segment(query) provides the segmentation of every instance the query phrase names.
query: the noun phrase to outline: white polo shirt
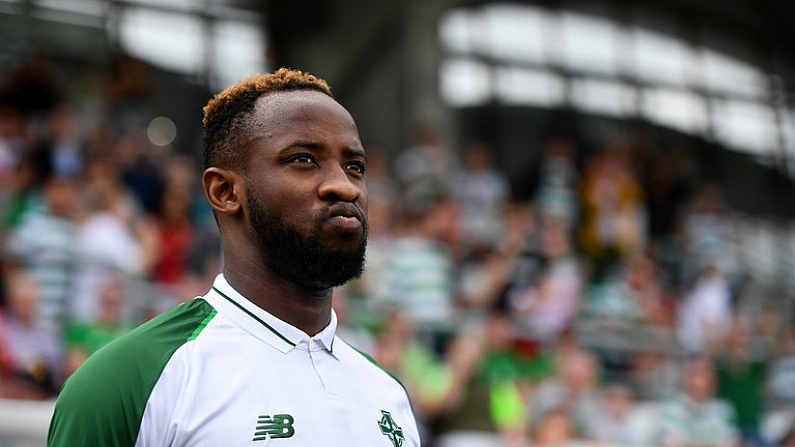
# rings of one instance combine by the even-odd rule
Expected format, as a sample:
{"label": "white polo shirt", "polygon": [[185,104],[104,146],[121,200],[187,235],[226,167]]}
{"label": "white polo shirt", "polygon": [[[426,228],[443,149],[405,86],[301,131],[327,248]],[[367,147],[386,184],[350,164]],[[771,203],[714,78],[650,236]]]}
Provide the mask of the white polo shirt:
{"label": "white polo shirt", "polygon": [[401,385],[372,361],[335,336],[337,320],[333,312],[330,324],[314,338],[269,314],[239,294],[219,275],[208,294],[172,309],[95,353],[66,383],[58,399],[49,434],[48,446],[129,446],[152,447],[175,446],[275,446],[279,447],[314,446],[420,447],[420,439],[407,394]]}

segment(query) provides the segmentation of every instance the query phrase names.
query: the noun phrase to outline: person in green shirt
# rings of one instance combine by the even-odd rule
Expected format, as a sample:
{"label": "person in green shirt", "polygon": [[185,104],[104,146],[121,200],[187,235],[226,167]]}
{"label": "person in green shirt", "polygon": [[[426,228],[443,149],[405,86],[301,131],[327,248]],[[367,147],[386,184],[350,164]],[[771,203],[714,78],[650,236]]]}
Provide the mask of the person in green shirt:
{"label": "person in green shirt", "polygon": [[77,321],[70,324],[65,331],[64,340],[67,348],[66,363],[67,374],[71,374],[92,354],[115,339],[129,331],[134,327],[123,320],[122,309],[124,298],[124,285],[121,278],[111,275],[106,280],[101,290],[99,316],[98,321]]}
{"label": "person in green shirt", "polygon": [[716,358],[715,367],[717,379],[717,396],[731,404],[735,411],[736,419],[736,424],[745,445],[756,447],[765,447],[769,444],[760,433],[760,427],[765,409],[764,394],[765,390],[766,364],[761,358],[754,358],[749,348],[749,341],[750,333],[747,323],[741,318],[736,318],[727,340],[725,350]]}

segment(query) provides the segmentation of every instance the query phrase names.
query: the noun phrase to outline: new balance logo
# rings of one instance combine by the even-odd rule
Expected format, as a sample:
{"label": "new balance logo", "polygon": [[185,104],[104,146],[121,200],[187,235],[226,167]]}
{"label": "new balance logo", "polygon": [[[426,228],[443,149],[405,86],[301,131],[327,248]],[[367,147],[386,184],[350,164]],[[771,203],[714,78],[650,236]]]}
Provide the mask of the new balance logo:
{"label": "new balance logo", "polygon": [[378,423],[381,431],[392,443],[394,447],[401,447],[404,441],[404,437],[402,427],[398,426],[392,417],[390,412],[381,409],[382,417]]}
{"label": "new balance logo", "polygon": [[295,432],[293,425],[294,419],[292,415],[286,414],[277,414],[272,417],[265,415],[259,415],[253,441],[262,441],[268,439],[288,438],[293,436]]}

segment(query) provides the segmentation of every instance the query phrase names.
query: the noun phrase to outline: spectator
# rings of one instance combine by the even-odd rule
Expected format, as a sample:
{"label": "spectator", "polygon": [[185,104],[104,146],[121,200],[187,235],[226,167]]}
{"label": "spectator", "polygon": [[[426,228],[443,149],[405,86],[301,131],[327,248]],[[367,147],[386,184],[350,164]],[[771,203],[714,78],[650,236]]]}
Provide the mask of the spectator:
{"label": "spectator", "polygon": [[717,185],[707,184],[700,189],[690,204],[681,222],[681,241],[684,258],[682,275],[685,282],[692,281],[693,277],[698,277],[706,266],[710,266],[731,285],[736,280],[738,265],[735,243],[734,227],[721,190]]}
{"label": "spectator", "polygon": [[7,105],[0,103],[0,184],[4,187],[8,186],[9,179],[23,159],[28,149],[28,139],[26,136],[26,127],[23,113]]}
{"label": "spectator", "polygon": [[649,349],[640,349],[629,356],[627,377],[637,398],[646,401],[661,401],[669,399],[678,394],[681,380],[680,366],[676,359],[669,351],[673,346],[667,343],[667,345]]}
{"label": "spectator", "polygon": [[473,144],[464,152],[464,168],[453,181],[452,195],[459,204],[462,214],[462,234],[467,240],[469,245],[493,245],[499,240],[503,231],[502,221],[500,217],[509,195],[507,178],[493,167],[490,148],[482,144]]}
{"label": "spectator", "polygon": [[117,157],[118,168],[123,182],[136,198],[140,206],[145,213],[156,214],[159,210],[164,189],[164,177],[163,168],[166,163],[161,156],[152,152],[149,144],[141,130],[120,136],[114,144],[113,150]]}
{"label": "spectator", "polygon": [[498,249],[511,259],[512,264],[508,276],[508,286],[520,288],[537,286],[545,265],[545,257],[543,251],[543,228],[535,212],[531,206],[521,203],[511,203],[506,209],[504,215],[506,231]]}
{"label": "spectator", "polygon": [[543,447],[558,447],[567,445],[576,439],[576,434],[573,421],[571,417],[567,412],[560,410],[553,410],[541,416],[539,421],[532,427],[531,445]]}
{"label": "spectator", "polygon": [[677,309],[677,334],[679,341],[687,352],[701,354],[714,352],[717,346],[723,343],[731,328],[733,313],[731,298],[731,291],[727,280],[716,263],[718,259],[709,258],[706,262],[699,274],[691,290],[687,293]]}
{"label": "spectator", "polygon": [[712,362],[706,358],[695,358],[688,361],[684,370],[684,386],[682,394],[665,405],[659,414],[660,428],[658,441],[664,446],[682,447],[691,446],[718,447],[735,447],[739,445],[739,438],[735,425],[735,414],[729,404],[715,397],[716,378]]}
{"label": "spectator", "polygon": [[454,203],[447,201],[432,204],[422,213],[404,213],[400,230],[391,246],[386,268],[383,287],[378,298],[382,303],[393,306],[401,310],[409,320],[416,331],[421,332],[428,346],[432,347],[452,329],[455,308],[454,283],[456,264],[452,246],[458,226],[458,213]]}
{"label": "spectator", "polygon": [[617,383],[606,386],[600,397],[600,411],[593,416],[593,423],[586,437],[600,444],[617,445],[650,445],[651,437],[635,409],[635,396],[629,388]]}
{"label": "spectator", "polygon": [[5,357],[0,369],[0,398],[43,399],[56,394],[62,381],[62,359],[60,335],[53,332],[36,318],[37,301],[40,297],[38,284],[22,271],[11,271],[6,276],[5,285],[8,302],[5,309],[0,309],[0,351]]}
{"label": "spectator", "polygon": [[594,356],[588,351],[579,349],[570,352],[566,355],[559,358],[556,376],[539,384],[533,394],[531,405],[531,416],[537,420],[544,417],[548,412],[561,411],[570,417],[575,435],[581,438],[593,432],[594,416],[600,412],[597,384],[599,376],[599,366]]}
{"label": "spectator", "polygon": [[655,259],[647,254],[639,253],[628,259],[624,277],[625,289],[640,308],[642,321],[644,325],[667,332],[672,331],[675,324],[675,310],[673,300],[669,294],[664,280],[661,276],[659,267]]}
{"label": "spectator", "polygon": [[736,415],[736,423],[739,428],[743,443],[747,447],[765,447],[769,445],[769,441],[762,436],[761,427],[765,409],[764,400],[764,386],[767,373],[764,358],[752,351],[749,345],[751,336],[749,324],[744,317],[736,317],[734,321],[725,346],[720,353],[716,363],[717,383],[717,396],[731,404]]}
{"label": "spectator", "polygon": [[182,191],[188,202],[184,205],[187,207],[185,224],[183,232],[190,236],[187,251],[184,255],[183,262],[184,269],[179,280],[180,297],[191,297],[200,295],[209,288],[217,275],[222,269],[221,241],[220,234],[211,210],[204,197],[204,193],[196,182],[194,163],[188,158],[173,154],[168,161],[165,175],[167,190],[170,194],[174,190]]}
{"label": "spectator", "polygon": [[92,354],[113,340],[134,328],[124,317],[125,286],[120,276],[107,273],[101,281],[95,319],[76,322],[71,324],[66,330],[64,340],[67,348],[66,369],[66,375],[70,375]]}
{"label": "spectator", "polygon": [[612,263],[644,248],[646,243],[646,206],[642,188],[627,166],[622,161],[619,155],[607,150],[594,156],[587,164],[579,188],[582,210],[580,236],[581,245],[585,253],[595,260],[596,276],[604,273],[603,267],[611,265]]}
{"label": "spectator", "polygon": [[545,154],[540,167],[538,177],[534,203],[539,214],[544,217],[560,219],[571,229],[576,227],[579,210],[577,191],[577,185],[579,181],[579,175],[575,163],[575,147],[569,139],[564,137],[558,137],[550,140],[545,149]]}
{"label": "spectator", "polygon": [[632,267],[621,263],[616,266],[620,269],[591,284],[588,288],[581,318],[585,321],[593,322],[599,330],[622,331],[636,328],[645,321],[644,309],[634,294],[629,282],[634,280]]}
{"label": "spectator", "polygon": [[62,177],[51,177],[44,186],[42,205],[25,216],[19,226],[13,230],[6,241],[7,263],[12,267],[18,267],[30,273],[33,278],[40,286],[40,295],[37,304],[36,318],[56,335],[61,333],[68,308],[76,259],[76,229],[73,215],[77,202],[77,185],[75,180]]}
{"label": "spectator", "polygon": [[182,290],[188,277],[188,257],[195,240],[195,231],[192,220],[191,209],[193,191],[191,187],[193,184],[189,179],[190,166],[186,161],[179,158],[172,158],[165,169],[166,178],[165,188],[160,199],[160,205],[151,222],[157,236],[156,258],[151,273],[151,279],[155,286],[159,288],[164,295],[174,297],[181,297],[186,296]]}
{"label": "spectator", "polygon": [[453,342],[447,363],[451,368],[453,380],[440,403],[440,417],[435,425],[438,435],[439,447],[517,445],[525,436],[524,429],[528,421],[528,415],[521,390],[522,386],[528,384],[532,378],[515,349],[517,335],[515,326],[509,315],[502,310],[494,310],[487,318],[483,327],[483,333],[462,333]]}
{"label": "spectator", "polygon": [[[657,374],[666,374],[665,361],[657,356],[669,348],[675,341],[673,334],[675,306],[664,287],[655,260],[646,254],[638,253],[620,263],[621,275],[610,275],[600,283],[593,284],[589,289],[585,306],[579,320],[581,331],[589,336],[608,341],[597,345],[608,373],[614,379],[623,378],[628,368],[631,375],[638,373],[635,378],[651,386],[651,394],[656,394],[669,383]],[[639,395],[647,394],[647,390],[638,390]],[[651,382],[645,381],[654,376]]]}
{"label": "spectator", "polygon": [[76,179],[82,175],[84,170],[85,154],[86,147],[80,137],[76,113],[72,105],[68,103],[61,103],[54,107],[49,116],[49,133],[44,141],[37,148],[35,156],[37,174],[37,180],[44,180],[53,176]]}
{"label": "spectator", "polygon": [[584,280],[579,264],[572,252],[568,229],[561,219],[545,218],[542,228],[542,268],[536,284],[516,285],[509,293],[509,300],[514,310],[521,315],[523,324],[536,340],[543,343],[554,342],[571,323],[580,305],[580,298]]}
{"label": "spectator", "polygon": [[85,324],[97,322],[104,280],[110,274],[118,274],[142,277],[149,262],[146,251],[135,230],[140,212],[137,203],[129,192],[122,184],[116,167],[109,158],[91,160],[88,170],[88,185],[83,196],[89,212],[77,228],[77,261],[74,273],[74,288],[72,295],[69,318],[73,321]]}

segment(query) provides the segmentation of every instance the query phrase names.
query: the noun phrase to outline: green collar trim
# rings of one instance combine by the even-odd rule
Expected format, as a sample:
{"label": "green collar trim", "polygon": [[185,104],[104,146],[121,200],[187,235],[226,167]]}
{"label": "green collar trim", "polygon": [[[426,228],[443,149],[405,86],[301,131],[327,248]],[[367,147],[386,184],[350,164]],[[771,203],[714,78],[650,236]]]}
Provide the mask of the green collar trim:
{"label": "green collar trim", "polygon": [[290,345],[290,346],[294,347],[297,345],[291,341],[284,336],[275,329],[260,318],[245,308],[237,302],[222,292],[213,285],[212,290],[213,290],[231,303],[255,320],[264,326],[272,332],[282,340]]}

